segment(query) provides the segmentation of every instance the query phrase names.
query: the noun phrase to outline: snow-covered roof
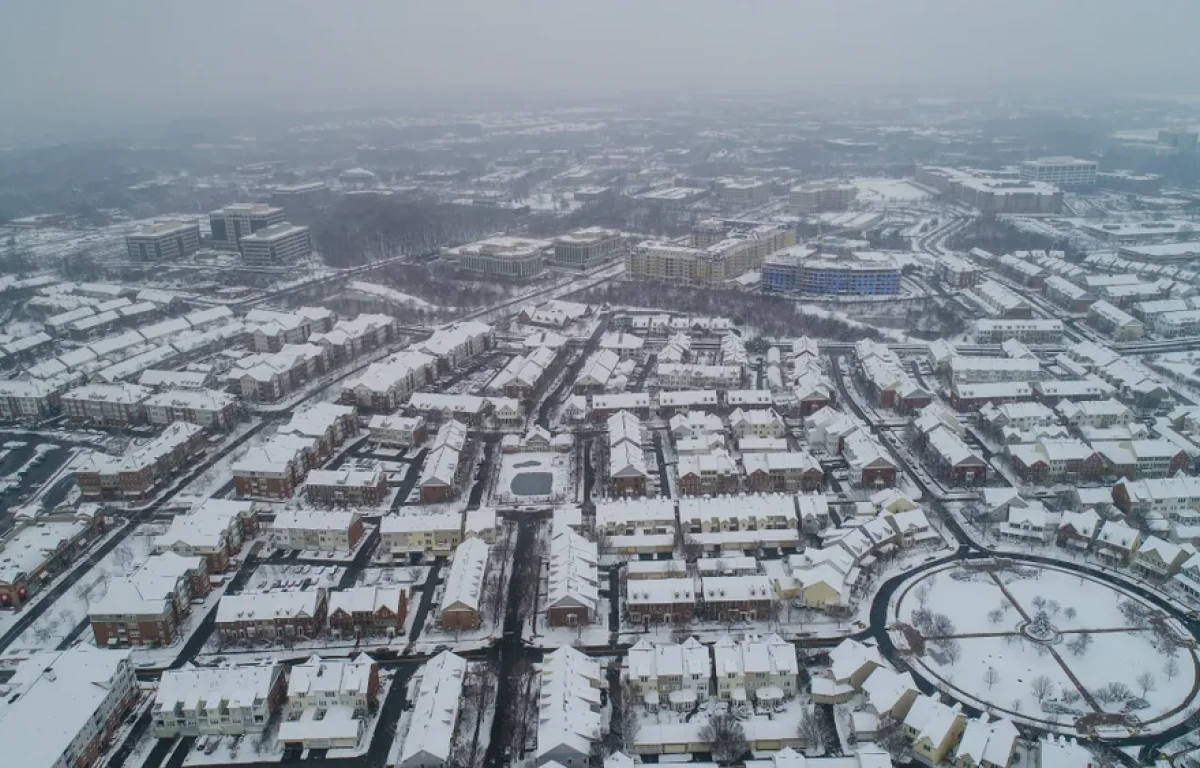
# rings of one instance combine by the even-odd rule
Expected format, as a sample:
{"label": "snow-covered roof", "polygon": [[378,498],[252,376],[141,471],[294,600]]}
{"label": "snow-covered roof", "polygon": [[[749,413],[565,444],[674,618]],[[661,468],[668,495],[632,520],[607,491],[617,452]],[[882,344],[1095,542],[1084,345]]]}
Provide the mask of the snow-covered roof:
{"label": "snow-covered roof", "polygon": [[353,660],[345,659],[323,659],[315,655],[302,663],[291,667],[289,676],[287,694],[289,698],[296,696],[315,696],[326,693],[333,693],[350,695],[359,694],[365,697],[368,692],[371,672],[375,665],[374,661],[364,653]]}
{"label": "snow-covered roof", "polygon": [[551,536],[548,581],[548,607],[571,605],[582,606],[594,613],[599,606],[599,578],[597,566],[598,561],[596,544],[587,540],[572,530],[554,528]]}
{"label": "snow-covered roof", "polygon": [[459,606],[479,611],[482,594],[483,581],[489,555],[489,548],[486,542],[477,538],[470,538],[461,543],[455,551],[452,565],[446,581],[441,607],[444,612],[449,608]]}
{"label": "snow-covered roof", "polygon": [[405,598],[405,586],[391,584],[379,584],[375,585],[358,586],[340,590],[333,590],[329,592],[328,612],[331,616],[340,610],[348,614],[361,613],[374,613],[385,607],[394,613],[399,611],[401,603]]}
{"label": "snow-covered roof", "polygon": [[155,697],[153,711],[201,712],[226,706],[230,708],[250,707],[267,699],[283,668],[277,662],[244,666],[224,667],[197,667],[188,665],[180,669],[169,669],[163,672]]}
{"label": "snow-covered roof", "polygon": [[412,723],[417,726],[409,728],[399,755],[398,766],[405,766],[425,755],[442,765],[449,760],[458,713],[462,698],[463,684],[467,666],[466,660],[448,651],[444,651],[432,659],[422,668],[421,679],[412,709]]}
{"label": "snow-covered roof", "polygon": [[599,662],[568,646],[562,646],[546,656],[540,666],[541,685],[538,711],[537,754],[539,759],[558,749],[565,748],[585,756],[589,754],[591,743],[600,739],[599,689],[605,681]]}
{"label": "snow-covered roof", "polygon": [[316,616],[324,595],[322,590],[313,589],[287,592],[274,592],[255,594],[226,595],[222,597],[218,606],[216,620],[217,624],[247,621],[269,621],[281,619],[307,618]]}
{"label": "snow-covered roof", "polygon": [[867,645],[852,639],[847,638],[830,652],[831,670],[834,679],[840,681],[847,681],[860,670],[866,667],[878,667],[884,664],[877,648],[873,645]]}

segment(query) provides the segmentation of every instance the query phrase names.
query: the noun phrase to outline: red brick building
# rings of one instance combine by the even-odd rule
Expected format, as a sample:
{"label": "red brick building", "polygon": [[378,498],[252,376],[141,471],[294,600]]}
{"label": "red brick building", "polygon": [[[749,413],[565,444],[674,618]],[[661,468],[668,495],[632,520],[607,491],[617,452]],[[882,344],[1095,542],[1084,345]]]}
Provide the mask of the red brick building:
{"label": "red brick building", "polygon": [[376,585],[355,587],[331,592],[329,596],[328,618],[330,629],[343,636],[402,635],[408,608],[408,596],[405,587],[394,585]]}

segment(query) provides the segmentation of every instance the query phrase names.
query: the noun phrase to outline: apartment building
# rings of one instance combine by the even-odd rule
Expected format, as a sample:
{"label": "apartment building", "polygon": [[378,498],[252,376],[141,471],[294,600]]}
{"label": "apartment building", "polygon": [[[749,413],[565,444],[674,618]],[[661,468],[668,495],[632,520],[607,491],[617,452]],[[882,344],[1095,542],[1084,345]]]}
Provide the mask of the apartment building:
{"label": "apartment building", "polygon": [[1035,358],[981,357],[954,355],[949,359],[949,377],[954,384],[972,384],[1014,381],[1027,382],[1034,381],[1042,377],[1040,361]]}
{"label": "apartment building", "polygon": [[1063,192],[1053,184],[1047,182],[1028,180],[1019,181],[1004,179],[962,177],[951,182],[950,197],[977,209],[982,213],[1005,214],[1056,214],[1062,211]]}
{"label": "apartment building", "polygon": [[1091,305],[1097,299],[1094,295],[1085,289],[1057,275],[1051,275],[1045,279],[1044,292],[1047,298],[1068,311],[1077,314],[1086,313]]}
{"label": "apartment building", "polygon": [[67,564],[75,554],[85,547],[99,530],[103,516],[88,517],[80,515],[74,519],[60,519],[50,520],[39,518],[18,520],[13,530],[0,544],[0,607],[19,609]]}
{"label": "apartment building", "polygon": [[5,704],[0,713],[0,736],[10,756],[5,763],[24,768],[90,768],[113,743],[113,737],[137,701],[139,692],[129,651],[93,649],[85,645],[71,650],[38,652],[19,662],[4,685]]}
{"label": "apartment building", "polygon": [[716,621],[742,620],[749,621],[764,619],[771,614],[775,593],[769,578],[762,575],[724,576],[701,577],[701,598],[699,611],[705,620]]}
{"label": "apartment building", "polygon": [[976,285],[982,272],[981,268],[969,261],[953,254],[943,254],[938,259],[935,265],[935,272],[942,283],[952,288],[970,288]]}
{"label": "apartment building", "polygon": [[9,380],[0,380],[0,420],[27,423],[35,423],[53,415],[59,410],[61,402],[61,389],[49,381],[31,380]]}
{"label": "apartment building", "polygon": [[218,249],[239,250],[242,237],[284,222],[285,218],[285,209],[264,204],[252,203],[237,203],[209,213],[209,217],[213,246]]}
{"label": "apartment building", "polygon": [[305,749],[353,748],[357,746],[367,727],[368,715],[377,707],[380,684],[377,664],[364,653],[352,660],[325,659],[315,656],[291,668],[288,678],[284,721],[279,725],[278,743]]}
{"label": "apartment building", "polygon": [[1096,161],[1085,160],[1067,156],[1056,156],[1023,161],[1019,165],[1021,178],[1028,181],[1045,182],[1063,188],[1095,186],[1098,166]]}
{"label": "apartment building", "polygon": [[526,279],[540,274],[544,270],[546,253],[552,246],[551,241],[520,237],[499,235],[457,247],[444,249],[443,255],[461,269],[490,276],[514,279]]}
{"label": "apartment building", "polygon": [[824,472],[817,460],[806,451],[778,452],[744,453],[742,458],[745,471],[747,490],[757,493],[768,492],[779,492],[814,491],[820,489],[824,482]]}
{"label": "apartment building", "polygon": [[744,179],[722,178],[715,182],[716,192],[719,204],[728,208],[739,208],[766,203],[770,196],[771,186],[769,182],[758,179]]}
{"label": "apartment building", "polygon": [[856,201],[858,189],[854,184],[839,183],[835,181],[817,181],[805,183],[791,189],[788,198],[790,213],[799,216],[825,211],[844,210]]}
{"label": "apartment building", "polygon": [[97,647],[108,648],[130,645],[145,646],[170,645],[178,638],[180,625],[191,611],[191,599],[204,597],[211,590],[207,561],[200,555],[187,557],[170,552],[150,556],[132,575],[113,578],[102,595],[89,601],[88,613]]}
{"label": "apartment building", "polygon": [[380,529],[382,541],[381,546],[393,556],[418,560],[423,556],[446,556],[455,550],[463,540],[463,520],[460,512],[440,512],[429,514],[389,514],[381,518]]}
{"label": "apartment building", "polygon": [[270,498],[286,499],[292,496],[297,486],[306,475],[319,446],[317,439],[287,434],[274,436],[266,442],[251,448],[231,466],[236,492],[241,497]]}
{"label": "apartment building", "polygon": [[740,487],[740,474],[736,464],[728,452],[722,449],[716,449],[708,453],[679,456],[676,467],[679,480],[678,487],[680,494],[692,496],[736,493]]}
{"label": "apartment building", "polygon": [[229,430],[237,423],[239,411],[238,400],[233,394],[216,390],[198,388],[194,389],[174,389],[151,395],[141,402],[148,420],[153,425],[162,426],[179,421],[193,423],[210,430],[223,431]]}
{"label": "apartment building", "polygon": [[166,531],[154,540],[154,552],[159,553],[172,552],[185,557],[204,556],[209,573],[218,574],[227,570],[233,557],[239,552],[244,541],[258,533],[258,512],[253,502],[216,499],[207,499],[197,504],[185,514],[177,514]]}
{"label": "apartment building", "polygon": [[192,255],[200,249],[200,233],[199,224],[194,221],[170,220],[150,224],[125,237],[126,251],[131,262],[153,262],[178,261]]}
{"label": "apartment building", "polygon": [[101,426],[126,427],[139,425],[147,420],[143,402],[153,394],[150,390],[134,384],[92,384],[75,388],[64,393],[61,398],[61,406],[64,413],[70,420]]}
{"label": "apartment building", "polygon": [[1031,319],[1025,320],[984,318],[975,321],[974,334],[976,343],[985,344],[998,344],[1011,339],[1033,344],[1049,344],[1058,342],[1061,338],[1064,327],[1062,320],[1050,319]]}
{"label": "apartment building", "polygon": [[1200,514],[1200,479],[1184,474],[1166,478],[1133,480],[1123,479],[1114,485],[1112,491],[1113,503],[1126,514],[1134,514],[1145,519],[1163,518],[1173,522],[1180,522],[1191,519],[1195,514]]}
{"label": "apartment building", "polygon": [[624,254],[623,235],[618,231],[597,227],[590,227],[571,231],[553,239],[553,259],[556,264],[582,269],[586,269],[612,260]]}
{"label": "apartment building", "polygon": [[627,258],[627,272],[631,278],[680,280],[703,283],[718,283],[733,279],[760,265],[766,256],[794,244],[795,236],[791,228],[769,225],[759,225],[752,229],[730,231],[724,239],[703,247],[647,241],[635,246]]}
{"label": "apartment building", "polygon": [[408,397],[420,387],[433,382],[436,371],[437,359],[431,355],[410,349],[401,351],[367,367],[364,372],[343,382],[340,403],[356,404],[361,409],[378,413],[395,411]]}
{"label": "apartment building", "polygon": [[605,730],[601,717],[601,699],[606,680],[601,663],[568,646],[562,646],[545,656],[538,668],[540,687],[536,756],[536,766],[559,765],[569,768],[588,765],[594,744],[599,742]]}
{"label": "apartment building", "polygon": [[467,670],[467,660],[448,651],[443,651],[428,661],[421,670],[421,676],[411,711],[411,722],[424,725],[409,728],[396,757],[396,768],[436,768],[449,764],[454,743],[455,726],[463,699],[463,684]]}
{"label": "apartment building", "polygon": [[142,498],[160,482],[181,467],[192,457],[204,450],[206,443],[203,429],[197,425],[184,422],[174,422],[164,429],[157,437],[118,456],[88,450],[81,452],[74,466],[75,477],[83,497],[87,499],[111,498],[128,499]]}
{"label": "apartment building", "polygon": [[685,624],[692,621],[696,614],[698,598],[698,583],[690,576],[682,577],[636,580],[627,584],[626,595],[626,609],[629,621],[634,624]]}
{"label": "apartment building", "polygon": [[269,546],[274,549],[291,551],[298,550],[348,553],[355,549],[364,532],[362,516],[356,511],[320,511],[301,509],[286,509],[277,513],[267,532]]}
{"label": "apartment building", "polygon": [[153,734],[159,738],[172,738],[183,736],[262,734],[281,707],[286,696],[287,678],[284,667],[277,663],[264,663],[250,666],[218,667],[198,667],[190,665],[180,669],[169,669],[163,672],[151,709]]}
{"label": "apartment building", "polygon": [[814,295],[895,295],[900,292],[901,272],[894,260],[881,253],[857,252],[846,255],[821,253],[805,246],[793,246],[768,256],[762,263],[762,284],[767,290],[779,292],[797,292]]}
{"label": "apartment building", "polygon": [[367,467],[346,466],[335,470],[312,470],[307,476],[303,486],[306,499],[315,504],[340,506],[351,505],[373,507],[384,501],[388,494],[387,474],[379,464]]}
{"label": "apartment building", "polygon": [[421,416],[413,417],[373,415],[368,422],[368,429],[372,440],[382,445],[392,445],[406,448],[410,448],[424,443],[427,438],[426,424]]}
{"label": "apartment building", "polygon": [[312,248],[309,227],[281,222],[241,236],[240,245],[244,263],[253,266],[278,266],[307,260],[312,255]]}
{"label": "apartment building", "polygon": [[992,280],[984,280],[973,290],[972,294],[989,314],[994,317],[1016,319],[1032,319],[1032,309],[1028,302],[1017,294],[1003,285]]}

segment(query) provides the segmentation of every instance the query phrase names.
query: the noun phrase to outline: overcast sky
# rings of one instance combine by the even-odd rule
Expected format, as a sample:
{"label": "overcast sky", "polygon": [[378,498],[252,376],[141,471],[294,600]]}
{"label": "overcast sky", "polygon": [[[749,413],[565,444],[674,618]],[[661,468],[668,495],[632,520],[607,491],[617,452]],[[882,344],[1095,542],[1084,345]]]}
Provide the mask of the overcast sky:
{"label": "overcast sky", "polygon": [[820,93],[862,88],[960,96],[968,89],[987,94],[1108,86],[1123,94],[1135,89],[1191,91],[1200,67],[1194,32],[1200,28],[1200,0],[586,0],[154,0],[13,0],[0,9],[0,116],[26,123],[48,118],[109,123],[119,116],[135,121],[201,114],[385,104],[402,93],[565,90],[578,96],[646,89],[687,90],[781,88]]}

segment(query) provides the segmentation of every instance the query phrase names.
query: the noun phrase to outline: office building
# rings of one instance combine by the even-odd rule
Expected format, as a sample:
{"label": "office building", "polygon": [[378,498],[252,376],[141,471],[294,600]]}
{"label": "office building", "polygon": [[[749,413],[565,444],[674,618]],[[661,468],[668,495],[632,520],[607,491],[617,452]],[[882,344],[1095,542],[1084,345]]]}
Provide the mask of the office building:
{"label": "office building", "polygon": [[1091,186],[1095,185],[1098,166],[1096,161],[1085,160],[1067,156],[1057,156],[1024,161],[1020,163],[1021,178],[1027,181],[1044,182],[1065,188]]}
{"label": "office building", "polygon": [[212,212],[209,215],[213,246],[220,249],[238,250],[243,236],[257,232],[268,227],[284,222],[284,209],[260,203],[237,203]]}
{"label": "office building", "polygon": [[554,250],[553,259],[556,264],[584,269],[611,260],[622,253],[622,237],[620,232],[599,227],[590,227],[573,231],[553,239]]}
{"label": "office building", "polygon": [[305,260],[312,254],[311,241],[308,227],[282,222],[261,229],[241,237],[241,246],[244,262],[249,265],[272,266]]}
{"label": "office building", "polygon": [[171,220],[151,224],[125,237],[129,260],[137,262],[150,262],[175,261],[188,257],[200,249],[200,232],[198,223],[191,221]]}
{"label": "office building", "polygon": [[521,279],[529,278],[541,273],[544,267],[545,253],[551,246],[550,241],[512,236],[496,236],[453,248],[445,249],[444,255],[462,269],[491,276]]}

